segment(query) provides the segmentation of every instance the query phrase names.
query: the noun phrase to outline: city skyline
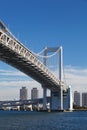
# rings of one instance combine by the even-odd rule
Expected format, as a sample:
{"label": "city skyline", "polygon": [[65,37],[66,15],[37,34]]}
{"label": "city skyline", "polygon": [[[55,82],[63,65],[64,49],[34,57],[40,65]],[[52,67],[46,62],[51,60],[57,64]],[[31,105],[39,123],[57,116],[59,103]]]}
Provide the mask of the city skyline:
{"label": "city skyline", "polygon": [[[61,0],[62,1],[56,0],[49,0],[41,2],[40,0],[29,2],[31,1],[26,1],[22,0],[21,2],[16,0],[12,2],[11,0],[6,1],[4,0],[0,2],[0,18],[6,25],[15,36],[26,46],[31,50],[36,53],[41,51],[45,46],[50,47],[57,47],[61,45],[63,46],[63,50],[64,68],[65,76],[67,85],[71,85],[73,91],[77,90],[81,92],[87,91],[87,62],[86,58],[87,52],[87,36],[86,38],[87,30],[87,19],[86,15],[87,9],[87,3],[85,0],[75,1],[65,0],[67,1]],[[6,64],[0,61],[0,100],[11,99],[19,98],[18,97],[18,91],[21,86],[25,86],[30,90],[34,87],[39,87],[37,88],[41,91],[40,98],[42,95],[42,90],[41,86],[37,82],[32,80],[32,79],[21,72]],[[7,7],[9,6],[10,8]]]}

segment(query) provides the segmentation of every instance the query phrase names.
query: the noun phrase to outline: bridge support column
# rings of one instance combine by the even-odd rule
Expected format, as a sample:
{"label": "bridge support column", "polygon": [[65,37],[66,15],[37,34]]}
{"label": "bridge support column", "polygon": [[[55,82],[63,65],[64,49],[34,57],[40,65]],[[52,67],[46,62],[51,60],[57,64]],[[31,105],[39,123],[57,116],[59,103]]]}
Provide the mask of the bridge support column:
{"label": "bridge support column", "polygon": [[73,110],[73,106],[72,93],[71,86],[69,86],[66,93],[64,93],[63,99],[64,97],[63,101],[64,99],[64,110],[72,111]]}
{"label": "bridge support column", "polygon": [[50,107],[51,111],[63,111],[63,91],[61,87],[59,90],[55,92],[53,91],[51,91],[51,98]]}
{"label": "bridge support column", "polygon": [[46,110],[47,99],[46,98],[47,91],[46,87],[43,87],[43,110]]}

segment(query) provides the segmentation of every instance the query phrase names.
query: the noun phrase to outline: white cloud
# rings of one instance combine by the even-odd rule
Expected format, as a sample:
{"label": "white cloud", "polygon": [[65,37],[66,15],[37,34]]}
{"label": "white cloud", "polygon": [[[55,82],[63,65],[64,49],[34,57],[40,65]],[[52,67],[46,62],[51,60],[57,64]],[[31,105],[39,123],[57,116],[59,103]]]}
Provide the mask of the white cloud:
{"label": "white cloud", "polygon": [[[30,80],[32,79],[30,78],[21,72],[16,70],[9,70],[11,71],[7,70],[3,69],[4,70],[0,69],[0,100],[11,100],[9,99],[13,100],[15,97],[15,99],[19,99],[19,91],[22,86],[26,86],[28,90],[28,95],[29,99],[31,96],[31,90],[33,87],[37,87],[39,90],[39,97],[42,97],[42,88],[40,84],[34,80]],[[78,67],[69,66],[65,66],[64,71],[66,73],[64,73],[67,85],[71,85],[72,86],[72,90],[75,91],[75,90],[83,92],[87,92],[87,69],[85,69]],[[55,74],[58,72],[56,71],[53,73]],[[48,94],[49,96],[49,91]]]}
{"label": "white cloud", "polygon": [[75,91],[75,90],[83,92],[87,91],[87,69],[82,68],[78,67],[69,66],[65,67],[64,71],[65,69],[65,76],[67,84],[70,84],[72,86],[72,90]]}
{"label": "white cloud", "polygon": [[13,70],[8,70],[0,69],[0,75],[9,76],[27,76],[25,74],[19,71]]}
{"label": "white cloud", "polygon": [[0,100],[13,100],[14,98],[19,99],[19,91],[21,87],[26,86],[28,90],[28,97],[30,100],[31,96],[31,89],[35,87],[37,87],[38,88],[40,93],[39,92],[39,97],[42,97],[42,90],[41,85],[37,82],[33,80],[27,81],[28,80],[22,81],[23,80],[19,81],[18,80],[16,81],[10,81],[10,78],[9,81],[4,81],[0,82]]}

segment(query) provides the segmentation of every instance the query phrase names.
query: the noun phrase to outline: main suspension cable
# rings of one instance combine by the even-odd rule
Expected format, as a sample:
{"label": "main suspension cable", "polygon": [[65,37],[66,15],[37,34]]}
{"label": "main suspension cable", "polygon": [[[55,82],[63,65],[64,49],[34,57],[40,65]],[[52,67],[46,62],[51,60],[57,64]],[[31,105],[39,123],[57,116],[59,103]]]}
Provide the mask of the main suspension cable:
{"label": "main suspension cable", "polygon": [[[35,53],[33,54],[37,57],[46,58],[50,58],[55,55],[60,51],[60,48],[58,48],[56,52],[55,52],[51,55],[49,55],[45,56],[39,54],[41,53]],[[46,47],[45,49],[41,51],[41,52],[47,49]]]}

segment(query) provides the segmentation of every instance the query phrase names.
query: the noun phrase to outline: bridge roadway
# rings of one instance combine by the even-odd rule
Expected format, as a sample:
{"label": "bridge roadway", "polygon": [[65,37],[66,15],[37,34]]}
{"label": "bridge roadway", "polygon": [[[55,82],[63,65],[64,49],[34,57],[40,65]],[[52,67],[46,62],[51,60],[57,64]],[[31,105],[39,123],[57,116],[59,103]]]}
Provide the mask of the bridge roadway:
{"label": "bridge roadway", "polygon": [[0,28],[0,60],[3,61],[12,66],[23,72],[37,81],[43,85],[47,87],[45,88],[51,89],[49,90],[55,91],[59,89],[62,84],[63,86],[63,82],[59,81],[55,76],[43,63],[39,61],[37,57],[35,56],[33,52],[32,52],[27,48],[20,42],[11,34],[10,35],[9,31],[5,30],[5,27],[4,29]]}
{"label": "bridge roadway", "polygon": [[[25,105],[33,105],[33,104],[37,105],[38,103],[41,104],[43,103],[43,98],[39,98],[37,99],[22,100],[16,100],[12,101],[14,100],[4,101],[0,101],[0,107],[6,107],[13,106],[17,106],[20,105],[18,106]],[[46,97],[47,101],[48,104],[50,101],[50,97]]]}

